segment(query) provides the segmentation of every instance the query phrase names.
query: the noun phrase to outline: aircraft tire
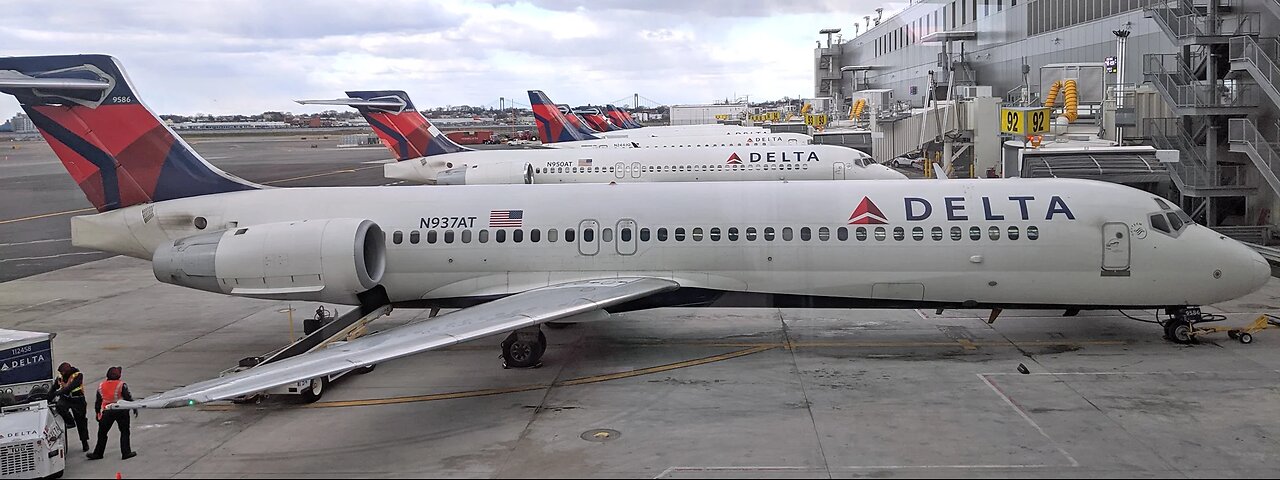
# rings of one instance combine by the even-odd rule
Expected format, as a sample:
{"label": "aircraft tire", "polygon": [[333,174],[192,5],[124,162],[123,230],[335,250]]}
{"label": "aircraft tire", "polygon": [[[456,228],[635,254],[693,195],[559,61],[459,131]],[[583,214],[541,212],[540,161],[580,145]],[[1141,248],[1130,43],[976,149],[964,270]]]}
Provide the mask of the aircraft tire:
{"label": "aircraft tire", "polygon": [[514,332],[502,342],[502,356],[505,368],[530,368],[538,366],[546,347],[545,335],[539,332],[538,341],[534,342],[522,340]]}

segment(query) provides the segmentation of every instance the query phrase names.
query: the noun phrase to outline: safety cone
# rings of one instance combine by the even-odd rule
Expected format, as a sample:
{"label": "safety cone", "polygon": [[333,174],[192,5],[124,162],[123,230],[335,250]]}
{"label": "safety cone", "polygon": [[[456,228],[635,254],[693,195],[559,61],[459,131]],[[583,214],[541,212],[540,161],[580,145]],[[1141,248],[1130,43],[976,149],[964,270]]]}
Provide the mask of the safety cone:
{"label": "safety cone", "polygon": [[120,480],[123,479],[122,473],[121,472],[117,472],[115,476],[116,480]]}

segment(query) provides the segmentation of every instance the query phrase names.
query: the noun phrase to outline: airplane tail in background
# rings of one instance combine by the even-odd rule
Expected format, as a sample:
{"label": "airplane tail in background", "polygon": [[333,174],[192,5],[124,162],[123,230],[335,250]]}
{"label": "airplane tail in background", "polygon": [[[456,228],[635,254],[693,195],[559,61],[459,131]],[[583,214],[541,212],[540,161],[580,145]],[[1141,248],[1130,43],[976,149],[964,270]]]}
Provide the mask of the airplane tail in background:
{"label": "airplane tail in background", "polygon": [[266,188],[223,172],[206,161],[142,103],[118,61],[107,55],[63,55],[27,57],[0,57],[0,92],[14,96],[89,200],[100,213],[139,204],[201,195]]}
{"label": "airplane tail in background", "polygon": [[357,109],[364,117],[384,145],[393,152],[396,159],[400,161],[423,157],[471,150],[453,142],[420,113],[415,108],[406,92],[395,90],[383,91],[346,91],[349,98],[329,100],[298,100],[299,104],[334,105],[344,105]]}
{"label": "airplane tail in background", "polygon": [[605,116],[601,114],[596,109],[592,109],[589,111],[581,109],[580,114],[590,127],[600,132],[604,132],[620,130],[617,126],[611,123]]}
{"label": "airplane tail in background", "polygon": [[590,128],[584,120],[573,112],[567,105],[560,104],[558,108],[560,112],[565,118],[569,124],[573,126],[580,134],[593,136],[598,132]]}
{"label": "airplane tail in background", "polygon": [[637,126],[629,122],[624,113],[616,107],[612,105],[606,105],[605,112],[611,121],[620,128],[625,129],[630,129],[637,128]]}
{"label": "airplane tail in background", "polygon": [[539,90],[529,90],[528,94],[535,119],[540,140],[546,144],[562,142],[582,141],[599,139],[593,135],[586,135],[575,129],[560,111],[558,105],[551,101],[546,94]]}
{"label": "airplane tail in background", "polygon": [[633,117],[627,110],[623,109],[618,109],[626,122],[633,128],[643,128],[644,126]]}

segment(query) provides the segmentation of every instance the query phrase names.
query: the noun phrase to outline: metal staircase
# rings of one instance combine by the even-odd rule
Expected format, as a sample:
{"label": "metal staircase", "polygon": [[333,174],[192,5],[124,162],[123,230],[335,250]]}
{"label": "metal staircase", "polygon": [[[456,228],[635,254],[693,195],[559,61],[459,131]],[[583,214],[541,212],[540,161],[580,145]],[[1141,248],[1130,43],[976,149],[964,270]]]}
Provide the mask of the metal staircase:
{"label": "metal staircase", "polygon": [[1268,141],[1258,130],[1252,121],[1246,118],[1236,118],[1229,121],[1228,131],[1229,151],[1247,154],[1254,163],[1261,175],[1276,193],[1280,195],[1280,151],[1275,144]]}
{"label": "metal staircase", "polygon": [[1146,54],[1143,61],[1145,78],[1159,90],[1176,114],[1182,116],[1247,115],[1258,107],[1260,98],[1257,87],[1251,84],[1221,80],[1201,80],[1190,71],[1178,54]]}
{"label": "metal staircase", "polygon": [[[1228,43],[1231,37],[1245,35],[1259,35],[1261,25],[1261,16],[1255,12],[1235,12],[1239,2],[1229,2],[1222,0],[1215,0],[1220,9],[1211,13],[1207,2],[1198,6],[1194,0],[1145,0],[1144,10],[1147,17],[1152,18],[1178,46],[1221,44]],[[1265,0],[1271,2],[1280,0]]]}
{"label": "metal staircase", "polygon": [[1180,152],[1180,161],[1168,164],[1170,175],[1175,185],[1186,197],[1216,197],[1241,196],[1255,192],[1256,188],[1248,186],[1241,166],[1210,164],[1201,152],[1206,146],[1199,145],[1193,140],[1181,118],[1146,118],[1146,130],[1156,148],[1167,150],[1176,150]]}
{"label": "metal staircase", "polygon": [[[1280,39],[1274,38],[1256,38],[1248,36],[1241,36],[1230,39],[1230,64],[1232,70],[1247,71],[1259,85],[1261,90],[1267,94],[1275,105],[1280,106]],[[1280,0],[1267,0],[1271,2],[1280,2]]]}

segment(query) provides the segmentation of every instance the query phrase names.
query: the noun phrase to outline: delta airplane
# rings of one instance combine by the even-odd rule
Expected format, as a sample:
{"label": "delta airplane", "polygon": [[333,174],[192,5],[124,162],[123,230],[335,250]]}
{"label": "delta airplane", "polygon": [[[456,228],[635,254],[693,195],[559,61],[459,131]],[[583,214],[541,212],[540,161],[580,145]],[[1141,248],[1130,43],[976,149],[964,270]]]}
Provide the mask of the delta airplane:
{"label": "delta airplane", "polygon": [[[635,130],[641,134],[629,134],[625,137],[603,138],[598,135],[584,135],[567,120],[558,107],[542,91],[529,90],[529,96],[540,138],[545,146],[556,148],[674,148],[728,146],[793,145],[811,144],[812,136],[794,133],[772,133],[760,131],[738,136],[731,131],[722,130],[727,126],[705,126],[720,129],[704,133],[674,136],[659,136],[645,135],[643,131],[653,127]],[[676,130],[688,128],[684,126],[672,126]],[[619,133],[623,131],[608,132]]]}
{"label": "delta airplane", "polygon": [[1167,309],[1166,333],[1183,342],[1202,305],[1238,298],[1261,287],[1270,277],[1269,265],[1249,247],[1188,221],[1185,213],[1157,196],[1118,184],[1068,179],[1008,179],[853,182],[740,182],[475,186],[451,188],[373,187],[271,188],[247,182],[212,167],[143,104],[115,58],[99,55],[0,58],[0,92],[14,95],[100,214],[72,217],[72,242],[77,246],[151,260],[158,281],[232,296],[359,305],[362,309],[443,307],[459,310],[276,362],[111,407],[126,409],[176,407],[232,398],[493,335],[510,333],[501,348],[510,366],[530,366],[546,349],[541,323],[601,318],[612,312],[672,306],[952,308]]}
{"label": "delta airplane", "polygon": [[[693,136],[717,134],[744,135],[761,134],[769,132],[761,127],[749,127],[730,125],[696,125],[654,126],[648,127],[640,126],[621,128],[605,120],[596,107],[580,107],[576,109],[570,109],[567,105],[557,104],[558,108],[568,124],[585,136],[601,138],[661,137],[674,136]],[[598,130],[591,125],[604,125],[607,130]],[[642,128],[645,130],[639,131],[633,129]],[[584,120],[589,117],[593,120]]]}
{"label": "delta airplane", "polygon": [[347,91],[348,98],[328,100],[298,100],[302,104],[343,105],[354,107],[362,113],[382,141],[400,161],[384,165],[384,177],[417,183],[453,185],[528,183],[609,183],[671,181],[825,180],[906,179],[901,173],[873,161],[869,155],[855,149],[825,145],[684,148],[671,150],[623,149],[470,150],[451,141],[417,110],[405,91]]}

